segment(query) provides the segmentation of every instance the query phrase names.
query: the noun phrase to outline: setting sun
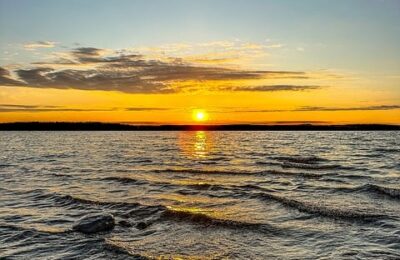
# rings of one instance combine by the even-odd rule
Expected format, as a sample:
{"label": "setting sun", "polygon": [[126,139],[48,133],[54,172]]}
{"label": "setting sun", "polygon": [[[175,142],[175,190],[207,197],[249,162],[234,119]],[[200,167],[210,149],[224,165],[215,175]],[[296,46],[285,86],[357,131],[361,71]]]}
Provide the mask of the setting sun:
{"label": "setting sun", "polygon": [[206,121],[208,118],[208,114],[203,110],[195,110],[193,113],[193,118],[194,120],[199,122]]}

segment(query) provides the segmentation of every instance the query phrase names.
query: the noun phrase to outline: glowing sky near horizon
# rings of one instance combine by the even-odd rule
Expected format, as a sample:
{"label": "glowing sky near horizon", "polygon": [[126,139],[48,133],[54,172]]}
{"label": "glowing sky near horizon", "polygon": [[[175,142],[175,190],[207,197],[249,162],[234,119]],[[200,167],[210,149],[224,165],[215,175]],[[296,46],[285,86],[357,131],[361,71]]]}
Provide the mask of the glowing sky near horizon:
{"label": "glowing sky near horizon", "polygon": [[400,1],[396,0],[315,0],[303,1],[277,0],[273,1],[243,0],[196,1],[128,0],[109,1],[99,0],[29,0],[0,0],[0,122],[29,121],[86,121],[152,123],[193,123],[193,111],[205,111],[208,123],[326,122],[331,123],[400,123]]}

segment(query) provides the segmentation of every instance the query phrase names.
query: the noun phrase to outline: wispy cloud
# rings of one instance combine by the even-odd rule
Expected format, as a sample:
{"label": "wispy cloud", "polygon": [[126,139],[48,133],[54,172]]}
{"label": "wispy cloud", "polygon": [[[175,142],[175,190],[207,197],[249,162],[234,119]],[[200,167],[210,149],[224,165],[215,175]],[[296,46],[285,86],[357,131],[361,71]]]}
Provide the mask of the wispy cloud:
{"label": "wispy cloud", "polygon": [[391,110],[400,109],[400,105],[381,105],[377,106],[373,106],[357,107],[321,107],[315,106],[317,107],[312,106],[308,106],[302,107],[296,110],[297,111],[360,111],[379,110]]}
{"label": "wispy cloud", "polygon": [[127,108],[123,108],[123,110],[128,111],[164,111],[173,110],[170,108],[160,108],[152,107],[154,108],[148,107],[129,107]]}
{"label": "wispy cloud", "polygon": [[47,106],[30,105],[13,104],[0,104],[0,107],[3,108],[7,108],[24,109],[41,108],[56,108],[60,106],[51,106],[45,105]]}
{"label": "wispy cloud", "polygon": [[261,86],[242,86],[224,87],[220,89],[222,90],[235,91],[255,91],[265,92],[286,91],[297,91],[312,90],[322,88],[322,86],[310,85],[265,85]]}
{"label": "wispy cloud", "polygon": [[55,47],[56,43],[57,42],[49,41],[38,41],[29,43],[23,45],[24,49],[29,50],[34,50],[40,48],[51,48]]}
{"label": "wispy cloud", "polygon": [[266,45],[265,48],[272,49],[282,48],[284,45],[282,44],[269,44],[271,45]]}
{"label": "wispy cloud", "polygon": [[[161,57],[155,58],[147,53],[141,53],[136,50],[121,50],[117,51],[92,47],[78,47],[65,52],[54,54],[59,58],[33,62],[27,66],[9,70],[0,67],[0,85],[7,86],[44,88],[117,91],[128,93],[161,94],[175,93],[185,91],[197,91],[202,90],[213,91],[291,91],[312,90],[321,88],[324,86],[310,85],[278,84],[266,84],[267,80],[281,81],[297,79],[307,80],[316,76],[311,73],[300,71],[281,71],[244,69],[237,66],[232,67],[221,65],[229,59],[225,52],[218,52],[212,55],[188,55],[180,57]],[[261,44],[236,42],[213,42],[206,45],[236,53],[256,53],[267,47]],[[192,48],[187,44],[176,44],[167,48],[176,50],[181,49]],[[52,46],[54,42],[37,42],[29,47]]]}
{"label": "wispy cloud", "polygon": [[20,105],[0,104],[0,113],[19,112],[26,112],[30,113],[35,112],[86,112],[107,111],[113,111],[113,109],[86,109],[70,108],[55,106],[46,106],[24,105]]}
{"label": "wispy cloud", "polygon": [[1,67],[0,68],[0,85],[7,86],[24,86],[25,84],[25,83],[15,79],[11,78],[11,75],[9,71]]}
{"label": "wispy cloud", "polygon": [[60,106],[36,105],[32,105],[10,104],[0,104],[0,113],[19,112],[31,113],[38,112],[99,112],[122,111],[132,111],[130,112],[139,111],[164,111],[171,110],[171,108],[167,108],[145,107],[125,107],[103,108],[71,108]]}
{"label": "wispy cloud", "polygon": [[376,111],[393,110],[400,109],[400,105],[379,105],[375,106],[353,107],[329,107],[309,106],[305,106],[293,109],[251,109],[237,110],[234,112],[256,113],[262,113],[285,112],[321,112],[350,111]]}

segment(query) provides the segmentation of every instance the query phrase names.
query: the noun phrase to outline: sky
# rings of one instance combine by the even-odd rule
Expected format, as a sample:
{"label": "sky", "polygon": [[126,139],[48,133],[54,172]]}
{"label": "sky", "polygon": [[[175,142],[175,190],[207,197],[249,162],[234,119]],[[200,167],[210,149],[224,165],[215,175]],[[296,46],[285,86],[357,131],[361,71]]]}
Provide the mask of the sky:
{"label": "sky", "polygon": [[207,0],[198,1],[165,0],[0,0],[0,122],[35,121],[92,121],[146,124],[186,124],[202,122],[209,124],[252,123],[314,123],[318,124],[375,123],[400,124],[400,0],[307,0],[302,1],[282,0]]}

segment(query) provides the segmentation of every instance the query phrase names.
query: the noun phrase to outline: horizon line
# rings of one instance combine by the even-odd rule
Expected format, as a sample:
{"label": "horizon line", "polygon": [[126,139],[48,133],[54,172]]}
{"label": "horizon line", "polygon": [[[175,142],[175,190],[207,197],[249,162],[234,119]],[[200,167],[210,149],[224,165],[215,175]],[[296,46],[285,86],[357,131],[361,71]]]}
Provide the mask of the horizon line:
{"label": "horizon line", "polygon": [[193,124],[185,125],[135,125],[116,123],[88,122],[16,122],[12,123],[0,123],[0,131],[286,131],[324,131],[328,130],[339,131],[365,131],[400,130],[400,125],[386,124],[357,124],[335,125],[297,124],[257,124],[240,124],[218,125]]}

